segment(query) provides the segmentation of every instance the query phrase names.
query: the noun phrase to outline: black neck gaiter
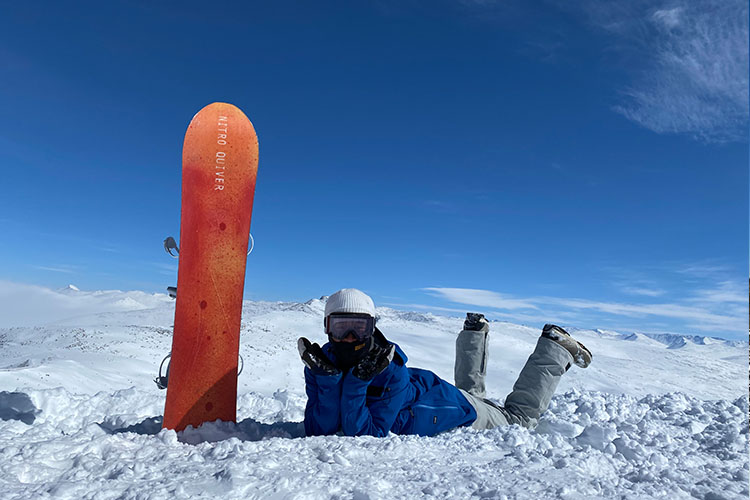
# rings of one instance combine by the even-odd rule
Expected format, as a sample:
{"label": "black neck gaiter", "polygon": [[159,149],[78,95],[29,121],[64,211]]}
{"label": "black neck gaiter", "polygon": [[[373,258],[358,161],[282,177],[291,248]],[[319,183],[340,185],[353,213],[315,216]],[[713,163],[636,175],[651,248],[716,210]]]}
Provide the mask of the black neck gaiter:
{"label": "black neck gaiter", "polygon": [[374,340],[372,336],[368,339],[361,342],[331,342],[331,347],[336,360],[336,366],[343,371],[345,371],[353,367],[371,350]]}

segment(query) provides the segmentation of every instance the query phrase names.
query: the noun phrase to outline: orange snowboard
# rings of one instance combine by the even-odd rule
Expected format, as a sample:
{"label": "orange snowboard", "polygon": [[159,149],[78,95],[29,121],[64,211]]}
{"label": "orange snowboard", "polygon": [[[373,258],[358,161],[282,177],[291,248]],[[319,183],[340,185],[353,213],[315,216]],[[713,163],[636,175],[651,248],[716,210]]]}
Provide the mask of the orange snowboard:
{"label": "orange snowboard", "polygon": [[178,282],[172,351],[163,427],[178,430],[215,420],[236,421],[237,377],[241,315],[247,251],[258,162],[258,141],[252,124],[239,108],[227,103],[212,103],[194,115],[186,133],[183,150],[182,202]]}

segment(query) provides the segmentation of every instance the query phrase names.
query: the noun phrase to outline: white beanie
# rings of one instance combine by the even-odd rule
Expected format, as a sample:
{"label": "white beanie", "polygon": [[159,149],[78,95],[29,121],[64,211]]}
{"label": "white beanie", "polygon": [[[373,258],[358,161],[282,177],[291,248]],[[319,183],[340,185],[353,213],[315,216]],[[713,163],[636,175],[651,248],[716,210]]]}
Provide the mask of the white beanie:
{"label": "white beanie", "polygon": [[367,314],[375,318],[375,307],[372,299],[360,290],[351,288],[346,288],[338,291],[330,296],[326,302],[325,313],[326,318],[333,313],[354,313]]}

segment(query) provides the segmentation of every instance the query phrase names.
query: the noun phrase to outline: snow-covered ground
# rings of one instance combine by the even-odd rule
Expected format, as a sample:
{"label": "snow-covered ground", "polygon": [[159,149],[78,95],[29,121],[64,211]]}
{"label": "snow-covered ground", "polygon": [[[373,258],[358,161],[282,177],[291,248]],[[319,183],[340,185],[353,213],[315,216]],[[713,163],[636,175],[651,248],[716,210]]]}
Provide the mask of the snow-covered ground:
{"label": "snow-covered ground", "polygon": [[[384,438],[305,437],[301,424],[305,401],[302,367],[295,343],[300,335],[322,343],[323,300],[294,303],[245,302],[240,347],[245,366],[239,382],[238,423],[211,423],[179,434],[159,429],[165,394],[152,383],[161,359],[170,349],[174,302],[165,295],[136,292],[86,292],[70,288],[58,292],[29,286],[5,297],[27,313],[0,310],[0,498],[140,499],[157,498],[513,498],[696,498],[712,500],[748,497],[748,342],[666,335],[655,338],[641,334],[568,329],[595,354],[589,369],[570,369],[537,429],[531,431],[514,426],[482,432],[463,427],[431,438],[390,435]],[[379,308],[379,327],[389,339],[400,344],[409,357],[409,365],[430,369],[452,382],[454,341],[463,319]],[[540,334],[536,329],[494,321],[491,326],[488,396],[501,403]],[[32,293],[35,301],[21,300]]]}

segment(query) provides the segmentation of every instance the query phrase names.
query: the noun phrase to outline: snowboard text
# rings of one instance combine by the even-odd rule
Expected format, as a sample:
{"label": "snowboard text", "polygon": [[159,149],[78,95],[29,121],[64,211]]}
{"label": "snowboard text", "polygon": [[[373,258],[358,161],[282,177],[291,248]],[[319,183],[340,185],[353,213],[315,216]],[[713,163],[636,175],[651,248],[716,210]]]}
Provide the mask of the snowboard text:
{"label": "snowboard text", "polygon": [[[224,190],[224,184],[225,180],[224,176],[226,168],[226,152],[222,151],[217,151],[216,155],[215,172],[215,179],[214,190]],[[217,144],[224,147],[227,143],[228,129],[228,120],[227,116],[219,116],[217,132]]]}

